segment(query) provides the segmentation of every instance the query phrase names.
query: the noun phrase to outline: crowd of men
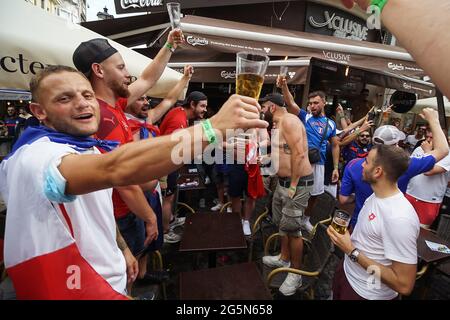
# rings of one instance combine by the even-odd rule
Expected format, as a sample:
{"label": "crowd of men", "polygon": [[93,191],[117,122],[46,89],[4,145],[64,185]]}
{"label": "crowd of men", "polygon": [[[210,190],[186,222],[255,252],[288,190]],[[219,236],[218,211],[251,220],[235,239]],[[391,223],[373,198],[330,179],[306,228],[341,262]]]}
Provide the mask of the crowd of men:
{"label": "crowd of men", "polygon": [[[180,240],[173,228],[184,224],[184,218],[174,216],[174,204],[179,164],[173,161],[173,150],[182,143],[186,148],[177,149],[183,159],[199,158],[210,143],[225,150],[225,165],[217,162],[215,176],[221,207],[225,201],[225,189],[232,202],[232,211],[241,213],[244,236],[251,234],[249,223],[257,199],[265,195],[263,180],[273,180],[272,218],[282,236],[280,255],[264,256],[262,261],[266,266],[300,268],[303,254],[302,233],[313,230],[309,218],[318,196],[327,190],[343,204],[356,203],[350,227],[343,235],[330,226],[327,231],[331,241],[346,254],[336,272],[333,284],[333,298],[338,299],[391,299],[410,294],[414,286],[417,266],[417,241],[420,225],[429,227],[436,218],[447,187],[450,165],[448,140],[440,126],[437,112],[426,107],[421,115],[427,124],[426,131],[408,137],[394,125],[385,125],[375,128],[367,115],[352,123],[346,120],[341,107],[336,110],[338,123],[325,115],[326,97],[322,91],[310,92],[306,109],[296,104],[284,78],[280,76],[277,82],[281,92],[264,96],[260,101],[233,94],[212,118],[204,119],[208,102],[206,95],[197,91],[192,91],[182,103],[177,104],[177,99],[189,83],[193,70],[187,65],[179,82],[158,105],[150,109],[146,93],[159,79],[173,52],[185,39],[180,29],[170,31],[166,44],[133,84],[121,54],[104,39],[94,39],[80,44],[72,55],[76,69],[65,66],[48,66],[31,80],[30,89],[32,95],[31,112],[41,125],[29,127],[18,135],[11,153],[0,163],[0,192],[8,207],[5,237],[5,265],[19,299],[129,299],[134,281],[159,281],[168,275],[147,270],[147,254],[162,247],[163,242],[174,243]],[[382,14],[386,24],[400,39],[410,39],[391,19],[399,9],[407,17],[409,10],[422,10],[420,4],[406,5],[402,1],[389,1]],[[422,56],[418,41],[411,43],[405,41],[405,45],[448,95],[449,88],[443,80],[442,71]],[[217,141],[231,129],[245,129],[252,138],[244,143],[246,163],[238,163],[227,157],[228,151],[242,147],[242,139]],[[286,296],[293,295],[302,284],[302,276],[289,272],[279,291]],[[259,167],[267,161],[255,151],[269,148],[271,159],[277,171],[264,177]],[[380,286],[368,286],[368,270],[379,269]],[[365,10],[369,1],[342,1],[347,4],[356,2]],[[399,147],[399,143],[409,148],[412,154]],[[398,21],[400,25],[408,23],[406,17]],[[242,209],[241,199],[246,198]]]}

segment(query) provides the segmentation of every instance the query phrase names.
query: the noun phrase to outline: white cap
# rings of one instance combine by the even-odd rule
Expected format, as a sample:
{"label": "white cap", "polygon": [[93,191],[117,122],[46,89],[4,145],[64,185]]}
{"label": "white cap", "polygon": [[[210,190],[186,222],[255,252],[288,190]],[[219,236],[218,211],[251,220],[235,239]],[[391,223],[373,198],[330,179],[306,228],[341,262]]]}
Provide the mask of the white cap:
{"label": "white cap", "polygon": [[406,138],[406,135],[396,127],[391,125],[385,125],[376,129],[372,140],[374,144],[394,145],[403,140]]}

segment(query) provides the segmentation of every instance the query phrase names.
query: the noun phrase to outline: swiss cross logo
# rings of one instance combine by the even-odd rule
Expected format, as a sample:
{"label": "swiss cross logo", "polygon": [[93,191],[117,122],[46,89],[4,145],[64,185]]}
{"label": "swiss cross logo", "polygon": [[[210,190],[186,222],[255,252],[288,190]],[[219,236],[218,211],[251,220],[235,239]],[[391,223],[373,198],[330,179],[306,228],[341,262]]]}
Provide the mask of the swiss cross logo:
{"label": "swiss cross logo", "polygon": [[377,216],[373,213],[372,212],[369,216],[369,220],[371,221],[375,219],[376,217]]}

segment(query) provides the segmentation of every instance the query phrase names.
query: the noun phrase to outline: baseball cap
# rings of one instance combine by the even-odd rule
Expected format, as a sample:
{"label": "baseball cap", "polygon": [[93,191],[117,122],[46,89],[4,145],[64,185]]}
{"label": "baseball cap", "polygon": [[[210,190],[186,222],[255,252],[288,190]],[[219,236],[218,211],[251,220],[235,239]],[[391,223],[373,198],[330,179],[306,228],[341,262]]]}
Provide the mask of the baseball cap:
{"label": "baseball cap", "polygon": [[396,127],[391,125],[385,125],[376,129],[372,140],[374,144],[378,144],[393,145],[397,144],[400,141],[405,139],[406,135]]}
{"label": "baseball cap", "polygon": [[269,93],[264,97],[259,100],[260,105],[261,104],[267,101],[269,101],[281,107],[284,107],[284,96],[278,93]]}
{"label": "baseball cap", "polygon": [[197,102],[203,100],[207,100],[207,96],[203,93],[199,91],[193,91],[187,96],[183,103],[183,106],[189,105],[192,101]]}
{"label": "baseball cap", "polygon": [[89,76],[91,69],[91,65],[94,63],[100,63],[102,62],[117,52],[119,52],[115,48],[111,46],[107,40],[102,38],[97,38],[81,43],[75,50],[72,58],[75,66],[78,70],[87,76]]}

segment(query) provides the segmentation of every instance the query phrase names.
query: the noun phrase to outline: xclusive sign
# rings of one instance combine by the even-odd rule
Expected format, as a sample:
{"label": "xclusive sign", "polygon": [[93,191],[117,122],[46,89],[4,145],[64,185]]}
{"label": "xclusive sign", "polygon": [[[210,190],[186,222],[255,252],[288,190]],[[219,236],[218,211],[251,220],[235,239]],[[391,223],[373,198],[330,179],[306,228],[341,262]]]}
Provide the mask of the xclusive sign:
{"label": "xclusive sign", "polygon": [[314,4],[308,3],[307,10],[305,31],[308,32],[355,40],[364,41],[376,41],[376,31],[368,29],[366,21],[343,11],[334,8],[321,6]]}

